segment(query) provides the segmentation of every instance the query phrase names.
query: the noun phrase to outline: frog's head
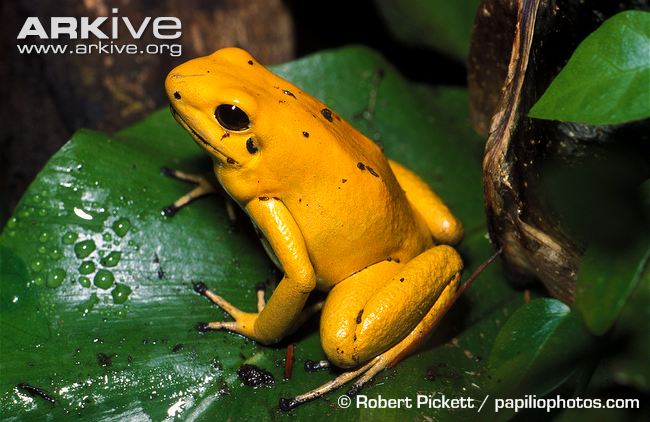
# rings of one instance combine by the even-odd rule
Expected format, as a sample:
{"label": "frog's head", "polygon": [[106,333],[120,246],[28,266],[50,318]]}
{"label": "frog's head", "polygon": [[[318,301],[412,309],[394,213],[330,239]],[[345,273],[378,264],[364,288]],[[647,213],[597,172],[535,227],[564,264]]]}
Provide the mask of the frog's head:
{"label": "frog's head", "polygon": [[174,117],[212,157],[225,164],[245,164],[258,152],[259,146],[254,131],[257,107],[257,101],[253,88],[247,83],[247,79],[254,79],[249,68],[262,68],[247,52],[236,48],[226,48],[207,56],[191,60],[173,69],[166,78],[165,87],[171,103],[171,110]]}
{"label": "frog's head", "polygon": [[338,117],[309,95],[304,95],[300,89],[272,73],[244,50],[237,48],[224,48],[208,56],[196,58],[180,65],[172,70],[166,78],[165,87],[171,103],[171,111],[178,122],[192,135],[196,142],[219,162],[243,168],[263,153],[273,160],[269,155],[282,154],[287,158],[287,145],[292,145],[291,149],[295,149],[295,141],[284,144],[280,141],[292,141],[291,137],[301,138],[309,137],[306,125],[301,122],[311,121],[324,110],[323,127],[333,120],[331,116]]}

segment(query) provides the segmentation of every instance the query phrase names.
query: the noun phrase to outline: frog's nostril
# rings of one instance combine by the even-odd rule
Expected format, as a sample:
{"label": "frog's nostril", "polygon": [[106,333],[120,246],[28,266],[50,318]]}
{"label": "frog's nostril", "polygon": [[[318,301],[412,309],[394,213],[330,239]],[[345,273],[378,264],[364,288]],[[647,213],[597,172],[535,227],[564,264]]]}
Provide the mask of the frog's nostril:
{"label": "frog's nostril", "polygon": [[177,91],[176,90],[173,94],[174,98],[178,100],[182,99],[181,98],[181,94]]}

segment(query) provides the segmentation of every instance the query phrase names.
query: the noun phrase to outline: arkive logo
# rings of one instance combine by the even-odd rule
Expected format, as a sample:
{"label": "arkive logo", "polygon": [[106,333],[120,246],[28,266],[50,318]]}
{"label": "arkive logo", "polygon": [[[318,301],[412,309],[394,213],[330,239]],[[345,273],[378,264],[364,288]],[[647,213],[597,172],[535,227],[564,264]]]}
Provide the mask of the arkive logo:
{"label": "arkive logo", "polygon": [[[25,21],[17,36],[17,48],[20,54],[74,54],[78,55],[101,54],[126,54],[130,55],[143,54],[167,54],[175,58],[182,54],[182,43],[163,43],[168,40],[176,40],[182,36],[182,24],[179,18],[171,16],[157,17],[146,17],[134,23],[128,16],[118,16],[118,8],[113,8],[109,17],[105,16],[93,18],[85,17],[50,17],[48,22],[44,19],[36,17],[28,17]],[[132,44],[132,40],[150,39],[149,33],[157,42],[144,45]],[[74,43],[69,40],[79,40],[82,42]],[[55,40],[54,44],[43,40]]]}
{"label": "arkive logo", "polygon": [[[140,24],[131,22],[130,17],[120,16],[113,16],[109,19],[105,16],[96,18],[91,21],[89,17],[50,17],[49,33],[38,17],[27,17],[16,39],[25,39],[33,36],[43,39],[59,39],[62,35],[72,39],[90,39],[91,35],[98,39],[117,39],[123,34],[130,34],[133,39],[140,39],[149,28],[155,38],[163,40],[179,38],[182,34],[182,23],[178,17],[145,17]],[[112,13],[117,14],[119,9],[113,8]],[[109,29],[104,28],[107,21],[109,22]]]}

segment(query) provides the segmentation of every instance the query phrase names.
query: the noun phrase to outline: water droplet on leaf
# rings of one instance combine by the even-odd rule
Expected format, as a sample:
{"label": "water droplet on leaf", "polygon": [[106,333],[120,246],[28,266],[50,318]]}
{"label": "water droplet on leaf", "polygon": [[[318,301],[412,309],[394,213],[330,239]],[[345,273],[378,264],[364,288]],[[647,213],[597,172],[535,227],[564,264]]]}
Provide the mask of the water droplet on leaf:
{"label": "water droplet on leaf", "polygon": [[62,252],[58,248],[54,248],[50,253],[50,257],[55,260],[58,260],[62,258],[63,256]]}
{"label": "water droplet on leaf", "polygon": [[46,283],[47,287],[54,288],[58,287],[64,282],[66,275],[65,270],[58,268],[49,272]]}
{"label": "water droplet on leaf", "polygon": [[124,284],[117,283],[115,287],[111,292],[113,299],[114,304],[120,304],[125,303],[132,291],[130,287]]}
{"label": "water droplet on leaf", "polygon": [[93,280],[94,284],[99,288],[104,289],[108,289],[114,282],[114,277],[113,273],[109,271],[104,269],[97,270],[97,272]]}
{"label": "water droplet on leaf", "polygon": [[78,237],[78,233],[71,231],[70,231],[63,235],[62,239],[62,243],[68,245],[72,244],[76,241]]}
{"label": "water droplet on leaf", "polygon": [[88,239],[77,243],[74,247],[75,255],[76,253],[77,258],[82,259],[90,255],[96,248],[96,246],[93,240]]}
{"label": "water droplet on leaf", "polygon": [[84,275],[90,274],[94,272],[96,268],[95,263],[92,261],[84,261],[79,267],[78,271],[82,274],[86,274]]}
{"label": "water droplet on leaf", "polygon": [[131,224],[128,218],[121,218],[119,219],[113,223],[112,227],[116,234],[120,237],[124,237],[128,232],[131,227]]}
{"label": "water droplet on leaf", "polygon": [[121,258],[121,252],[117,251],[112,251],[107,255],[102,258],[100,262],[104,267],[115,267],[119,262]]}
{"label": "water droplet on leaf", "polygon": [[85,316],[92,310],[95,305],[99,303],[99,298],[98,298],[96,293],[93,293],[88,300],[85,301],[78,305],[77,309]]}
{"label": "water droplet on leaf", "polygon": [[36,260],[31,263],[31,269],[35,272],[39,272],[43,270],[44,266],[44,265],[43,261],[39,260]]}
{"label": "water droplet on leaf", "polygon": [[79,284],[83,287],[87,288],[91,286],[91,281],[88,277],[84,276],[80,276],[78,279]]}

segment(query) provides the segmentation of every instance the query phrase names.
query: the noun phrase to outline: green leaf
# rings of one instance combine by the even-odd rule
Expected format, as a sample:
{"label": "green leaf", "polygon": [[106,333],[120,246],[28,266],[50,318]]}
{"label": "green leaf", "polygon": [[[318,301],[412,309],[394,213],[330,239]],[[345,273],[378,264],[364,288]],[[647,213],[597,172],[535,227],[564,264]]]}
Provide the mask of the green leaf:
{"label": "green leaf", "polygon": [[[629,243],[628,248],[606,251],[592,247],[586,251],[578,277],[578,293],[576,303],[576,308],[591,331],[596,334],[607,333],[601,354],[604,358],[592,380],[589,388],[602,391],[611,388],[613,382],[638,389],[645,392],[650,391],[650,368],[647,363],[647,358],[650,354],[650,338],[647,334],[650,330],[650,265],[648,265],[650,244],[649,238],[641,235],[638,241]],[[650,212],[650,179],[642,184],[639,190],[645,210]]]}
{"label": "green leaf", "polygon": [[638,11],[624,11],[610,18],[580,44],[564,68],[529,112],[530,117],[553,120],[568,121],[591,124],[618,124],[650,117],[650,12]]}
{"label": "green leaf", "polygon": [[442,51],[464,62],[468,57],[471,31],[479,0],[462,0],[458,1],[436,0],[404,0],[400,1],[388,0],[374,0],[381,14],[387,22],[389,28],[397,38],[407,43],[414,45],[431,47]]}
{"label": "green leaf", "polygon": [[495,394],[510,398],[519,398],[526,394],[535,394],[540,397],[554,390],[578,371],[582,358],[588,354],[592,339],[575,313],[570,310],[568,306],[555,299],[536,299],[517,310],[505,324],[497,336],[488,361],[489,372],[493,383],[491,389]]}
{"label": "green leaf", "polygon": [[[243,310],[255,310],[255,284],[278,277],[245,216],[231,230],[222,199],[214,197],[193,203],[171,218],[161,216],[160,210],[189,189],[188,185],[160,176],[159,169],[164,165],[191,172],[209,171],[211,163],[165,109],[113,136],[82,130],[49,161],[25,194],[0,238],[0,419],[81,418],[92,420],[162,420],[173,414],[185,420],[269,420],[279,418],[278,399],[302,393],[333,378],[333,372],[306,373],[301,369],[304,359],[323,359],[316,318],[286,341],[296,342],[296,363],[291,380],[282,380],[286,342],[269,348],[226,332],[197,333],[193,326],[199,321],[222,320],[227,316],[191,290],[191,281],[202,281]],[[482,146],[469,127],[465,89],[416,87],[403,80],[387,62],[364,48],[347,48],[315,55],[274,69],[321,99],[356,126],[383,143],[387,154],[413,168],[442,195],[465,224],[466,236],[460,247],[468,273],[492,253],[484,225],[480,163]],[[435,391],[450,395],[481,395],[480,386],[486,382],[479,369],[501,324],[523,299],[505,284],[498,265],[485,271],[445,319],[428,344],[394,368],[381,373],[365,392],[374,397],[413,397],[419,391]],[[390,420],[397,416],[413,419],[426,417],[449,418],[446,410],[402,409],[389,413],[378,410],[338,409],[336,402],[339,392],[294,410],[299,419]],[[236,370],[245,362],[260,366],[274,375],[276,382],[272,388],[251,389],[240,382]],[[372,122],[359,117],[367,104],[376,69],[386,69],[377,92],[376,111]],[[106,290],[92,283],[99,270],[112,272],[115,283]],[[132,290],[125,303],[116,303],[111,292],[118,282]],[[41,389],[57,401],[54,407],[40,397],[32,397],[20,383]],[[114,258],[108,259],[109,252],[120,252],[119,263]]]}
{"label": "green leaf", "polygon": [[634,387],[647,393],[650,392],[650,367],[647,362],[650,355],[650,338],[648,334],[650,330],[650,266],[646,265],[644,272],[640,275],[640,281],[628,299],[618,319],[615,329],[616,353],[612,353],[611,362],[608,362],[608,366],[615,380],[620,384]]}
{"label": "green leaf", "polygon": [[625,248],[619,248],[615,250],[596,247],[590,247],[583,257],[578,274],[576,301],[575,305],[590,331],[597,335],[602,335],[612,326],[617,319],[629,296],[641,279],[649,264],[650,258],[650,236],[643,236],[637,241]]}

